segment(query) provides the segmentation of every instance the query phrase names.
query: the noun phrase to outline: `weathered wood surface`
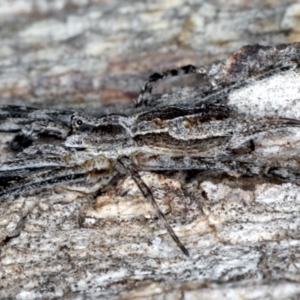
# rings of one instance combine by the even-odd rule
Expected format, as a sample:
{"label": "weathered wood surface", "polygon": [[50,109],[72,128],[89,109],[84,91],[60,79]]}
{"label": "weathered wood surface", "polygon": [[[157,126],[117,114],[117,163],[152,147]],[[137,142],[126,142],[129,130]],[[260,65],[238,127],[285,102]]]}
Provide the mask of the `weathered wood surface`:
{"label": "weathered wood surface", "polygon": [[246,44],[264,43],[270,45],[285,42],[293,42],[299,40],[298,22],[299,6],[296,1],[251,1],[248,5],[241,1],[194,1],[190,4],[184,1],[153,1],[146,3],[135,1],[89,1],[62,0],[49,1],[1,0],[0,39],[0,64],[1,68],[0,87],[1,101],[32,104],[50,102],[54,105],[74,105],[81,102],[83,106],[100,100],[104,103],[130,100],[136,96],[142,83],[152,72],[192,63],[196,65],[203,65],[227,56]]}
{"label": "weathered wood surface", "polygon": [[[152,189],[162,209],[191,254],[190,258],[184,257],[154,216],[135,185],[129,178],[96,199],[60,188],[2,203],[0,207],[0,298],[29,299],[47,297],[53,298],[90,299],[98,297],[127,299],[153,297],[157,299],[196,299],[200,297],[207,299],[298,298],[300,293],[299,250],[300,201],[298,185],[253,179],[214,176],[204,177],[199,174],[184,182],[181,175],[145,174],[143,178]],[[13,1],[1,0],[0,5],[0,63],[1,67],[0,88],[1,104],[23,104],[41,106],[88,108],[92,106],[101,109],[101,103],[130,101],[138,95],[139,87],[151,72],[190,63],[202,65],[227,56],[244,44],[293,42],[299,39],[298,27],[300,8],[296,1],[251,1],[248,6],[244,1],[187,2],[183,1],[132,2],[107,1]],[[254,89],[263,92],[255,98],[244,97],[245,108],[273,103],[273,98],[263,101],[271,90],[278,94],[277,89],[287,88],[290,92],[288,100],[283,106],[273,107],[273,111],[282,116],[299,118],[300,110],[297,106],[299,74],[297,70],[286,75],[268,90],[261,84]],[[269,137],[267,146],[276,154],[276,150],[287,151],[282,145],[292,140],[289,154],[297,157],[299,140],[296,132]],[[243,96],[234,94],[232,102]],[[1,142],[5,143],[6,136],[1,135]],[[179,188],[182,183],[185,193]]]}

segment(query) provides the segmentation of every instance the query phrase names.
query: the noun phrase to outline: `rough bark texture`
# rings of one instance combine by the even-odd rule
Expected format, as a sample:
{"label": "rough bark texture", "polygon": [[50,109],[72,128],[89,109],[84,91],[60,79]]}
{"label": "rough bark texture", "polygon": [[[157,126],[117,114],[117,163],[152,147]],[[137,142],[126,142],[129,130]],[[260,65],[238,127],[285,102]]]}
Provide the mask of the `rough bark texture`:
{"label": "rough bark texture", "polygon": [[[91,299],[98,297],[110,299],[211,299],[298,298],[300,293],[299,250],[300,205],[299,188],[297,184],[266,181],[261,179],[195,175],[184,181],[182,174],[169,176],[164,174],[144,173],[143,179],[150,186],[164,213],[191,254],[190,258],[184,257],[154,216],[152,209],[147,205],[133,181],[127,178],[96,199],[61,188],[1,203],[0,208],[0,298],[30,299],[46,297],[52,298]],[[0,104],[21,104],[61,108],[68,107],[80,109],[94,107],[100,110],[103,103],[130,101],[138,95],[139,88],[151,72],[187,64],[203,65],[227,56],[245,44],[272,44],[299,41],[300,5],[295,1],[200,1],[186,2],[181,0],[149,2],[131,1],[50,1],[0,0],[0,65]],[[279,75],[276,82],[262,81],[251,89],[233,93],[230,101],[249,110],[258,110],[258,105],[272,106],[274,115],[299,119],[299,70]],[[269,147],[275,157],[279,146],[291,141],[290,155],[297,156],[300,139],[296,132],[271,136],[262,147]],[[280,102],[280,96],[289,93],[286,102]],[[1,134],[1,143],[5,143],[6,136]]]}

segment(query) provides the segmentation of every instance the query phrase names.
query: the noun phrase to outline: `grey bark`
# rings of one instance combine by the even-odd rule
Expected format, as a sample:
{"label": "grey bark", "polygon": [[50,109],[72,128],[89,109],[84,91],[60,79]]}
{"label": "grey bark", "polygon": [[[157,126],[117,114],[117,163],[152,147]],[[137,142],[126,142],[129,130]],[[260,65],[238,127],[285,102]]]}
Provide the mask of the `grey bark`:
{"label": "grey bark", "polygon": [[[184,257],[157,220],[151,208],[146,203],[132,180],[126,179],[96,199],[61,188],[11,200],[0,204],[0,297],[23,299],[55,298],[84,299],[102,298],[139,299],[238,299],[298,298],[300,293],[299,250],[300,201],[298,185],[254,179],[198,175],[187,181],[178,175],[172,176],[144,173],[143,179],[151,188],[163,211],[179,236],[191,253],[191,258]],[[295,1],[252,1],[248,5],[243,1],[193,1],[122,2],[116,1],[13,1],[1,0],[0,5],[0,66],[0,104],[13,104],[61,108],[71,107],[79,110],[95,108],[101,109],[101,104],[132,101],[138,94],[139,89],[148,75],[155,71],[187,64],[203,65],[227,56],[245,44],[274,44],[299,40],[298,24],[300,5]],[[268,89],[260,82],[255,89],[263,92],[256,98],[249,97],[254,93],[234,94],[230,100],[246,110],[259,104],[267,106],[273,101],[270,91],[276,95],[284,89],[289,92],[288,101],[273,108],[274,113],[284,117],[299,117],[300,108],[297,107],[299,74],[296,70]],[[276,149],[292,140],[289,155],[297,156],[299,139],[295,131],[286,136],[282,134],[269,137],[263,146],[273,150],[276,160]],[[5,144],[7,136],[2,134],[0,143]]]}

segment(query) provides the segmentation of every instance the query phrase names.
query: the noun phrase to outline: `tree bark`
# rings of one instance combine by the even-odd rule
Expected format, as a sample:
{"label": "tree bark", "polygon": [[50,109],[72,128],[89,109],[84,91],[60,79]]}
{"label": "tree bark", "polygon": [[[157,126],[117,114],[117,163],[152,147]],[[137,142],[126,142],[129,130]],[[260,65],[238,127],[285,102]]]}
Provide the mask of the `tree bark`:
{"label": "tree bark", "polygon": [[[293,298],[299,297],[300,193],[298,183],[215,174],[162,174],[143,172],[143,177],[178,236],[190,252],[190,258],[184,256],[155,217],[154,213],[130,178],[124,179],[96,199],[61,187],[10,199],[0,204],[0,297],[22,299],[56,298],[73,299],[184,299]],[[1,0],[0,93],[0,105],[12,104],[61,109],[101,110],[105,104],[130,102],[137,97],[141,86],[152,72],[172,68],[191,63],[200,66],[225,58],[245,44],[273,44],[299,41],[298,23],[300,6],[296,1],[224,1],[220,0],[211,2],[161,1],[145,3],[137,1],[50,1]],[[268,115],[299,119],[299,69],[297,68],[241,89],[230,94],[230,103],[247,116],[264,112]],[[271,134],[260,141],[259,147],[263,153],[268,152],[273,162],[292,164],[298,159],[300,137],[295,129]],[[1,156],[5,157],[6,142],[12,138],[1,132]]]}

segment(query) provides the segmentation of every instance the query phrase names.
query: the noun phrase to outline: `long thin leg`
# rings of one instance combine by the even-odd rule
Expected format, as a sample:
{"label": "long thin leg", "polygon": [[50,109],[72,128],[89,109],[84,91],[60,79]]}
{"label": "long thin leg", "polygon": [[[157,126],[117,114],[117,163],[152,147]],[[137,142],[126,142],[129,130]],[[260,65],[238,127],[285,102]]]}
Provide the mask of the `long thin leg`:
{"label": "long thin leg", "polygon": [[111,178],[115,176],[115,174],[112,170],[110,161],[100,156],[93,159],[87,160],[82,162],[78,161],[78,165],[70,165],[68,168],[65,164],[58,167],[48,166],[47,165],[43,168],[21,169],[11,172],[6,171],[0,172],[0,185],[4,186],[0,190],[0,200],[4,199],[12,195],[17,195],[32,190],[39,190],[46,187],[51,187],[56,185],[60,185],[68,183],[84,183],[88,178],[88,183],[95,183],[100,188],[109,182]]}
{"label": "long thin leg", "polygon": [[18,178],[18,176],[12,179],[10,184],[4,186],[0,191],[0,201],[5,199],[10,196],[14,195],[18,195],[31,190],[39,190],[43,188],[48,187],[55,186],[68,183],[74,183],[79,182],[85,180],[86,176],[86,172],[84,170],[69,168],[71,169],[53,169],[48,171],[40,172],[35,173],[24,179],[23,177]]}
{"label": "long thin leg", "polygon": [[[11,160],[4,162],[0,165],[0,176],[2,176],[6,173],[7,174],[22,170],[24,172],[28,172],[28,173],[35,169],[36,170],[41,169],[52,168],[66,167],[68,166],[68,162],[66,162],[63,158],[59,157],[47,158],[33,158],[29,157],[31,158]],[[71,163],[69,163],[70,167]]]}
{"label": "long thin leg", "polygon": [[122,166],[126,168],[126,170],[135,182],[144,196],[154,209],[157,215],[160,220],[164,225],[172,238],[178,246],[186,256],[189,256],[189,252],[181,242],[171,227],[168,223],[168,222],[158,206],[150,189],[143,181],[135,167],[128,157],[123,157],[119,159],[119,161]]}
{"label": "long thin leg", "polygon": [[162,155],[156,156],[145,154],[143,155],[139,155],[135,158],[133,158],[135,165],[137,165],[140,170],[145,171],[155,171],[192,170],[209,171],[242,174],[248,176],[255,176],[265,178],[271,178],[278,179],[284,182],[291,182],[300,183],[300,170],[296,168],[283,167],[274,165],[270,165],[270,166],[257,163],[257,164],[247,161],[241,161],[232,159],[225,156],[217,158],[215,157],[196,157],[180,156],[174,157],[167,155]]}
{"label": "long thin leg", "polygon": [[206,70],[203,68],[198,68],[192,65],[187,65],[174,69],[170,70],[160,73],[155,73],[151,75],[148,79],[148,80],[144,85],[140,92],[140,94],[138,98],[135,102],[136,107],[137,106],[146,105],[150,97],[154,86],[158,81],[171,77],[175,77],[188,74],[205,74]]}

